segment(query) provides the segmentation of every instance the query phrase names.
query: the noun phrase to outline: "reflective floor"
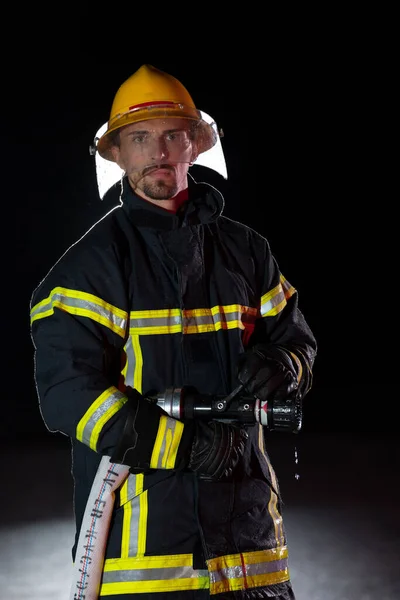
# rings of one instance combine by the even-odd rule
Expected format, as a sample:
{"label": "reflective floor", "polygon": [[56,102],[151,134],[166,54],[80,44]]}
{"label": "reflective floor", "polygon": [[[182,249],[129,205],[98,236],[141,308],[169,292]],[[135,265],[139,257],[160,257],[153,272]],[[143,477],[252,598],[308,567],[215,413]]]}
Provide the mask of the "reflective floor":
{"label": "reflective floor", "polygon": [[[284,502],[283,513],[288,536],[291,574],[297,600],[400,600],[400,493],[398,483],[400,460],[399,444],[394,436],[314,434],[289,435],[269,433],[269,452],[279,479]],[[0,501],[0,600],[69,600],[71,549],[74,533],[72,509],[72,483],[70,475],[70,450],[68,440],[62,436],[48,434],[38,440],[15,443],[3,439],[1,449],[4,463]]]}

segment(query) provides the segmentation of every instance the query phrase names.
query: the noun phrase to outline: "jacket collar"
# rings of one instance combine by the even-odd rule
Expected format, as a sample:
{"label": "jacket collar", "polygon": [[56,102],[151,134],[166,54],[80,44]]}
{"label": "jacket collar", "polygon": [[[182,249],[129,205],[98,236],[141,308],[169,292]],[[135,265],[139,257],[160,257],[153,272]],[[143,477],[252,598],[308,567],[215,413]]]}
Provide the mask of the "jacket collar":
{"label": "jacket collar", "polygon": [[120,198],[122,206],[134,224],[138,226],[164,230],[176,229],[182,226],[190,226],[202,224],[208,224],[216,220],[223,213],[224,203],[222,195],[216,188],[206,183],[198,183],[189,174],[189,196],[188,201],[181,205],[176,214],[170,213],[158,206],[146,201],[134,193],[125,176],[122,181],[123,188]]}

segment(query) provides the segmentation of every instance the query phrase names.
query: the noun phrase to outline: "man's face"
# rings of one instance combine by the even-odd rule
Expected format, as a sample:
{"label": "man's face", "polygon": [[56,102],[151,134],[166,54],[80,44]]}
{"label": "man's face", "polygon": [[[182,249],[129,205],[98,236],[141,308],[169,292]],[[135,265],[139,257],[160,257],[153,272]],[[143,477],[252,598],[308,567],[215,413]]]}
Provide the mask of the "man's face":
{"label": "man's face", "polygon": [[131,124],[121,129],[120,134],[120,145],[112,148],[113,155],[116,162],[126,173],[133,189],[150,200],[166,200],[172,198],[187,187],[187,174],[190,164],[196,159],[195,147],[189,129],[190,121],[178,118],[154,119]]}

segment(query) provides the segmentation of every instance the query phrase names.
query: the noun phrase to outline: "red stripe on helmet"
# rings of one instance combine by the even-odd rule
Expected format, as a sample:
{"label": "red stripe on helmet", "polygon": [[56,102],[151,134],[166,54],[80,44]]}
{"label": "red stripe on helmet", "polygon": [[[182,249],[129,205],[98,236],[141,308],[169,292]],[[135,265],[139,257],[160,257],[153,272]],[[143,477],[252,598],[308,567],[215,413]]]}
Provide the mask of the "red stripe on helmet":
{"label": "red stripe on helmet", "polygon": [[129,107],[129,110],[133,110],[134,109],[148,106],[161,104],[163,105],[168,104],[172,105],[175,104],[174,102],[170,101],[150,101],[148,102],[142,103],[135,105]]}

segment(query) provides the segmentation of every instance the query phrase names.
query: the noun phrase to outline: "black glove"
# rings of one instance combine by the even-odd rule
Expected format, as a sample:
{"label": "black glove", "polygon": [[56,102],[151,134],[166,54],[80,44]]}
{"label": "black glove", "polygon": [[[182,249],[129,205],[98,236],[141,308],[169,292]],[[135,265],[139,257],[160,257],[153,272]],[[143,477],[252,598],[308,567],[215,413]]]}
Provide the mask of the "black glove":
{"label": "black glove", "polygon": [[248,437],[247,433],[244,429],[229,423],[217,421],[206,422],[199,420],[193,422],[194,434],[187,468],[199,474],[202,479],[218,480],[231,475],[244,451],[245,447],[245,442]]}
{"label": "black glove", "polygon": [[245,388],[247,392],[253,395],[262,401],[277,399],[283,400],[290,396],[298,389],[297,372],[296,366],[288,351],[281,347],[271,344],[258,344],[239,356],[238,365],[238,378],[240,382]]}

